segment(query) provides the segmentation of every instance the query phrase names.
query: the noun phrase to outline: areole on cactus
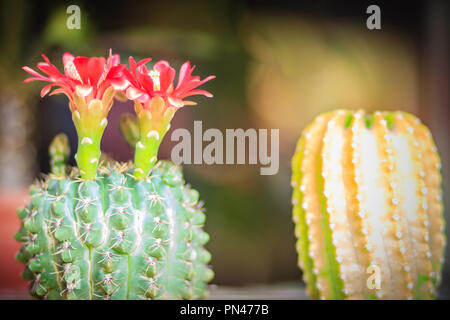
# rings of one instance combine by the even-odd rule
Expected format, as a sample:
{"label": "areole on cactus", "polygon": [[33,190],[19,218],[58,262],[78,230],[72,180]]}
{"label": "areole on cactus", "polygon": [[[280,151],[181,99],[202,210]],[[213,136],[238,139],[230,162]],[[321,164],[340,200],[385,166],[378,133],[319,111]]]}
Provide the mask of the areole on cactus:
{"label": "areole on cactus", "polygon": [[[202,229],[205,219],[204,210],[197,191],[186,185],[180,168],[167,161],[157,161],[157,151],[176,110],[184,105],[181,99],[190,94],[204,93],[193,89],[211,78],[201,81],[182,70],[178,82],[186,85],[183,92],[172,89],[175,71],[164,61],[165,71],[155,65],[162,75],[152,80],[161,84],[148,91],[150,73],[142,65],[151,59],[145,59],[137,68],[130,57],[130,70],[120,63],[120,56],[110,54],[108,59],[75,57],[67,53],[63,56],[64,74],[60,73],[44,55],[45,63],[38,63],[38,68],[49,76],[44,76],[27,67],[23,69],[34,76],[24,81],[40,80],[52,82],[41,90],[41,96],[48,94],[53,86],[59,87],[49,94],[63,93],[67,96],[78,136],[77,169],[66,164],[70,151],[67,137],[62,134],[55,137],[50,147],[51,173],[31,187],[31,202],[18,211],[22,226],[15,238],[24,243],[16,258],[27,264],[22,276],[31,282],[30,294],[36,297],[52,299],[187,299],[204,298],[207,293],[207,283],[213,278],[213,272],[208,265],[212,255],[203,247],[210,238]],[[136,149],[135,163],[101,162],[100,141],[107,123],[107,116],[116,94],[125,94],[134,99],[137,116],[127,115],[121,120],[121,130],[129,144]],[[138,93],[143,90],[145,97]],[[178,105],[171,105],[176,100]]]}
{"label": "areole on cactus", "polygon": [[[311,299],[427,299],[435,297],[443,262],[443,249],[445,245],[443,210],[441,191],[440,160],[429,130],[413,115],[402,112],[377,112],[369,116],[362,111],[339,110],[321,115],[303,131],[292,159],[293,215],[297,240],[298,259]],[[375,267],[379,270],[379,287],[371,285],[369,279]]]}

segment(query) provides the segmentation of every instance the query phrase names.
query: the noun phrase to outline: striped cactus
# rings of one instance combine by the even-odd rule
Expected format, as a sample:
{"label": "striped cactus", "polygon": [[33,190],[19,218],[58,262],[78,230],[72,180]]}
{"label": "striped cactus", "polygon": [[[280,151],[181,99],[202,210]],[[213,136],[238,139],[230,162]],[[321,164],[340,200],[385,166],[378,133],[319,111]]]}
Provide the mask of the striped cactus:
{"label": "striped cactus", "polygon": [[292,162],[293,212],[300,265],[311,299],[433,299],[436,295],[436,288],[439,283],[445,243],[442,195],[441,190],[440,160],[429,130],[413,115],[403,112],[376,112],[371,115],[358,111],[340,110],[318,116],[303,132],[298,142]]}

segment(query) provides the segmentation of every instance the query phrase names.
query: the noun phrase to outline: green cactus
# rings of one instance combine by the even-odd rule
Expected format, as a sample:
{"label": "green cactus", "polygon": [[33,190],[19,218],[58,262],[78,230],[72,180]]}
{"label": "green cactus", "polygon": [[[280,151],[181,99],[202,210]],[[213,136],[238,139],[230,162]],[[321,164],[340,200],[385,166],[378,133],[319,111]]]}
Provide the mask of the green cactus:
{"label": "green cactus", "polygon": [[[74,57],[66,53],[64,57],[66,76],[56,73],[45,56],[46,63],[54,74],[52,78],[44,78],[28,67],[23,69],[44,81],[53,81],[62,88],[59,92],[68,95],[73,119],[78,135],[78,149],[75,157],[78,167],[67,166],[70,150],[67,137],[63,134],[58,134],[50,145],[51,173],[30,187],[31,201],[17,212],[22,225],[14,238],[24,244],[15,258],[19,261],[27,264],[22,276],[31,283],[30,293],[32,297],[48,299],[201,299],[207,297],[207,283],[215,276],[209,265],[212,256],[204,247],[210,236],[202,229],[206,217],[197,191],[185,184],[181,168],[170,162],[156,160],[158,149],[175,111],[180,107],[171,106],[172,97],[179,99],[172,85],[167,97],[161,99],[161,91],[148,93],[148,101],[143,105],[135,101],[141,108],[137,118],[128,115],[121,121],[120,128],[127,142],[137,149],[134,162],[120,163],[101,153],[100,142],[107,123],[107,116],[116,94],[123,94],[124,87],[118,89],[113,86],[123,82],[123,66],[118,63],[119,57],[110,55],[107,61],[97,58]],[[76,69],[84,61],[107,72],[103,78],[97,78],[98,74],[93,70],[88,84],[78,84],[83,78],[83,69]],[[190,85],[198,86],[198,78],[188,78],[185,70],[183,81]],[[91,79],[98,79],[97,88],[104,89],[94,94]],[[74,89],[66,87],[67,81],[72,81]],[[46,86],[41,93],[48,93]],[[148,76],[145,72],[139,79]],[[159,110],[151,109],[156,104]],[[159,133],[156,140],[153,132]],[[168,82],[162,77],[163,84]]]}
{"label": "green cactus", "polygon": [[147,179],[135,180],[130,173],[131,165],[118,163],[113,167],[99,166],[100,179],[82,181],[76,168],[66,175],[60,171],[64,164],[60,162],[61,156],[57,149],[67,150],[67,137],[59,134],[50,146],[53,173],[31,187],[31,201],[26,207],[19,209],[19,217],[24,224],[16,235],[17,240],[23,242],[23,247],[17,255],[18,260],[27,264],[23,277],[31,282],[31,296],[53,299],[95,299],[99,298],[128,299],[164,298],[173,299],[181,298],[185,299],[204,298],[206,294],[206,283],[212,279],[214,273],[207,265],[212,256],[203,247],[210,237],[202,229],[205,219],[198,192],[185,184],[180,168],[167,161],[159,161]]}

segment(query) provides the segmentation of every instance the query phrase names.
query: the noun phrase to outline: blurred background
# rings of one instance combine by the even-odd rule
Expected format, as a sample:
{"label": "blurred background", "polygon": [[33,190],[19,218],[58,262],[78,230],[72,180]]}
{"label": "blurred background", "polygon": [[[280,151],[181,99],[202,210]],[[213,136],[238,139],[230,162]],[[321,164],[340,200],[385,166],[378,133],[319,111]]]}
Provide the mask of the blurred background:
{"label": "blurred background", "polygon": [[[259,165],[184,165],[185,179],[199,191],[206,204],[208,217],[205,229],[212,236],[207,248],[213,253],[212,264],[216,274],[214,284],[225,286],[258,284],[301,283],[295,249],[294,226],[291,219],[290,159],[301,131],[318,114],[335,108],[364,109],[369,111],[401,109],[418,115],[432,131],[442,159],[445,207],[449,209],[449,142],[450,134],[448,96],[449,28],[448,1],[256,1],[131,1],[1,1],[0,99],[0,249],[2,260],[0,267],[0,290],[26,290],[26,284],[19,275],[23,267],[13,259],[19,245],[11,238],[20,225],[14,210],[25,200],[29,183],[42,172],[49,171],[47,147],[54,135],[62,131],[69,134],[72,150],[76,149],[76,135],[65,96],[39,97],[40,83],[21,84],[26,75],[20,66],[27,65],[34,68],[44,52],[57,67],[62,67],[61,55],[67,50],[75,55],[106,56],[110,47],[121,56],[124,64],[130,54],[138,58],[150,56],[155,60],[166,59],[177,68],[186,60],[198,66],[195,72],[203,77],[213,74],[218,77],[203,87],[215,95],[214,99],[196,98],[200,106],[179,110],[172,124],[172,129],[182,127],[192,130],[194,120],[203,120],[203,130],[210,128],[276,128],[280,129],[280,170],[276,176],[260,176]],[[131,160],[132,152],[118,133],[118,121],[123,112],[133,112],[132,103],[117,102],[109,115],[109,124],[102,142],[102,149],[118,160]],[[372,3],[381,7],[381,30],[368,30],[366,9]],[[81,29],[68,30],[66,8],[74,3],[81,8]],[[441,294],[450,297],[450,265],[445,265]],[[160,150],[160,158],[169,158],[172,145],[169,131]],[[448,209],[445,217],[450,221]]]}

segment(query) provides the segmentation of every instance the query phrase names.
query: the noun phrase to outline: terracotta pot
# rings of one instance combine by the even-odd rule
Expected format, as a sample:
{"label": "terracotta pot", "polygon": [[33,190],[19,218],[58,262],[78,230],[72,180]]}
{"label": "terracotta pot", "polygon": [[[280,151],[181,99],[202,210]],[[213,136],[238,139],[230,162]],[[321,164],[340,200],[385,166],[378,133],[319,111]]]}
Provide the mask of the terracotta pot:
{"label": "terracotta pot", "polygon": [[1,256],[0,271],[0,291],[4,294],[7,292],[13,294],[20,294],[28,290],[28,285],[26,281],[20,277],[25,265],[15,260],[15,255],[22,245],[15,240],[13,236],[19,229],[21,224],[17,214],[17,208],[25,204],[29,199],[29,189],[27,187],[13,190],[0,189],[0,252]]}

